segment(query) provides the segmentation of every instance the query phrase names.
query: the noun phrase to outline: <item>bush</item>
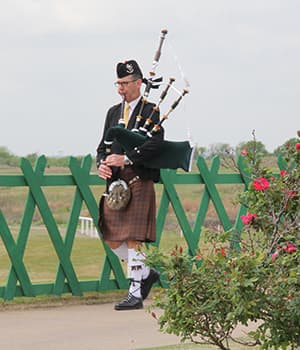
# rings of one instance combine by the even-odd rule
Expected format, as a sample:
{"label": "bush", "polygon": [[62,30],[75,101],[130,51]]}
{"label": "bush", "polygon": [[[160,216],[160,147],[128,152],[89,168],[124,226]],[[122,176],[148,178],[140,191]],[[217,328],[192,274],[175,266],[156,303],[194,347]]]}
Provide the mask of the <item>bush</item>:
{"label": "bush", "polygon": [[181,336],[183,341],[188,340],[196,343],[200,341],[213,344],[224,350],[230,349],[229,339],[240,342],[241,340],[233,339],[232,333],[239,324],[248,325],[250,321],[257,322],[257,329],[249,334],[250,339],[241,342],[247,345],[259,345],[261,349],[284,349],[288,347],[294,349],[300,346],[300,205],[299,197],[300,190],[300,142],[293,145],[287,144],[283,151],[282,158],[283,169],[276,175],[261,165],[261,156],[254,147],[251,151],[243,152],[243,166],[241,171],[248,186],[246,191],[237,197],[246,212],[240,218],[243,224],[241,231],[234,229],[221,235],[213,232],[206,232],[206,236],[211,248],[209,252],[199,249],[196,256],[190,256],[180,247],[176,247],[168,254],[153,249],[148,256],[148,264],[159,267],[167,279],[169,287],[155,298],[154,304],[163,310],[162,316],[158,318],[161,330]]}

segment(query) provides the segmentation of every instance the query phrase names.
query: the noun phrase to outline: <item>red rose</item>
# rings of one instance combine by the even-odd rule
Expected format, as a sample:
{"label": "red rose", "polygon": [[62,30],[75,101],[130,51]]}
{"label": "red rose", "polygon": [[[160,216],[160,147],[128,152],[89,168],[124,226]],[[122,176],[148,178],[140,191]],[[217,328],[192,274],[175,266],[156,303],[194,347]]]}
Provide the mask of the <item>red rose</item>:
{"label": "red rose", "polygon": [[247,225],[251,223],[257,216],[256,214],[250,214],[250,213],[246,215],[242,215],[241,218],[242,221],[244,225]]}
{"label": "red rose", "polygon": [[226,257],[226,252],[225,248],[221,248],[221,255],[224,257]]}
{"label": "red rose", "polygon": [[225,248],[216,248],[215,252],[216,250],[216,253],[220,253],[223,257],[226,257],[226,252]]}
{"label": "red rose", "polygon": [[268,189],[270,184],[268,180],[262,177],[258,178],[252,183],[255,190],[260,191],[264,191]]}
{"label": "red rose", "polygon": [[289,190],[288,189],[287,194],[289,198],[293,198],[297,196],[298,192],[296,191]]}
{"label": "red rose", "polygon": [[283,246],[283,250],[288,253],[293,253],[297,250],[296,246],[292,245],[294,244],[288,243],[287,246]]}
{"label": "red rose", "polygon": [[296,150],[298,150],[299,152],[300,148],[300,143],[297,143],[295,146]]}
{"label": "red rose", "polygon": [[279,253],[278,252],[277,250],[276,252],[272,254],[272,261],[274,262],[276,259]]}
{"label": "red rose", "polygon": [[292,253],[296,251],[296,247],[292,244],[288,244],[287,248],[287,252],[290,253]]}

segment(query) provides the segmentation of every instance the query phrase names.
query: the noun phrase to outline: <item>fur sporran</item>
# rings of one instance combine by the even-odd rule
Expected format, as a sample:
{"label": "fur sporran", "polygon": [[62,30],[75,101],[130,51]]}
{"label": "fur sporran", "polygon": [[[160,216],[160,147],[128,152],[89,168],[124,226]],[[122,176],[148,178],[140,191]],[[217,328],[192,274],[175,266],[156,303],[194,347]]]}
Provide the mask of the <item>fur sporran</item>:
{"label": "fur sporran", "polygon": [[117,180],[111,183],[108,190],[108,194],[106,194],[105,199],[108,207],[113,210],[120,210],[126,208],[130,200],[131,196],[131,192],[129,187],[125,181],[120,179]]}

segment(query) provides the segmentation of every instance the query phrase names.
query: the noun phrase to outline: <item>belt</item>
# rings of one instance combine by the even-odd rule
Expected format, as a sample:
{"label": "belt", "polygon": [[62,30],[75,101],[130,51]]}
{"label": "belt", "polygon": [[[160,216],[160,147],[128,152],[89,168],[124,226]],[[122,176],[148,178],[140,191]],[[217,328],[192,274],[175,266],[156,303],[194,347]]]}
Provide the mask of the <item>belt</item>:
{"label": "belt", "polygon": [[139,176],[135,176],[130,180],[128,182],[129,187],[131,185],[137,181],[141,179],[140,178]]}

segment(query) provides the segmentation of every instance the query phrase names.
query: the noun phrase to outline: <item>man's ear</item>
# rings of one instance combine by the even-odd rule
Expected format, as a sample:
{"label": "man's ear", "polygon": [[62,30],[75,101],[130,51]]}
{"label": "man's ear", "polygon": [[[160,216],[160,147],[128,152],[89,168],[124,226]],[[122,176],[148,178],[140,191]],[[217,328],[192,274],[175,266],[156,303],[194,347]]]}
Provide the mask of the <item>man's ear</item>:
{"label": "man's ear", "polygon": [[140,88],[142,84],[142,79],[138,79],[137,82],[138,87]]}

